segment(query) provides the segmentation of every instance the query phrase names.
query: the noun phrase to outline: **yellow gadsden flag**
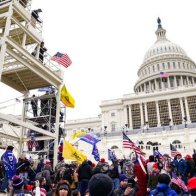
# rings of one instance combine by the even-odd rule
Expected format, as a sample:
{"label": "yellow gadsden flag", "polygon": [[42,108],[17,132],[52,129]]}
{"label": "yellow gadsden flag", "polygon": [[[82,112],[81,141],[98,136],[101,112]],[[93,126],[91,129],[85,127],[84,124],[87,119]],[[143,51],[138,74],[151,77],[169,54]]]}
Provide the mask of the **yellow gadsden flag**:
{"label": "yellow gadsden flag", "polygon": [[69,93],[65,86],[64,84],[61,90],[61,100],[62,102],[65,106],[74,108],[75,106],[75,101],[71,94]]}
{"label": "yellow gadsden flag", "polygon": [[71,140],[73,140],[78,137],[81,137],[87,134],[85,131],[77,131],[79,132],[75,132],[71,137]]}
{"label": "yellow gadsden flag", "polygon": [[87,158],[82,152],[78,150],[69,143],[70,142],[64,141],[63,150],[63,157],[66,159],[74,160],[78,162],[78,163],[82,163],[83,161],[87,159]]}

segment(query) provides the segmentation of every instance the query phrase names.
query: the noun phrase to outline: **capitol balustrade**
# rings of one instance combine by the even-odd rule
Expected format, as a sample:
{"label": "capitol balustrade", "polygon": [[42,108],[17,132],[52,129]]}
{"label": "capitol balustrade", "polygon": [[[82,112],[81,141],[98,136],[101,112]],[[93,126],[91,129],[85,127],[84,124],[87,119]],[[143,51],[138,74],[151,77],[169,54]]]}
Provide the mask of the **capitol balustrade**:
{"label": "capitol balustrade", "polygon": [[170,75],[168,76],[176,76],[181,75],[183,76],[186,72],[186,74],[190,74],[190,76],[194,76],[194,75],[196,72],[196,68],[184,68],[170,69],[172,68],[168,69],[169,68],[165,69],[161,69],[154,71],[149,72],[151,73],[140,75],[139,78],[136,83],[139,83],[145,79],[156,79],[158,74],[159,76],[160,74],[160,72],[164,70],[166,72]]}
{"label": "capitol balustrade", "polygon": [[[147,133],[159,133],[163,131],[171,132],[177,130],[181,130],[187,128],[191,128],[189,129],[196,128],[196,123],[190,123],[188,124],[183,124],[171,126],[154,127],[150,127],[147,129],[148,128],[136,129],[131,129],[133,130],[128,129],[124,132],[128,135],[138,134]],[[122,131],[124,130],[119,130],[115,131],[102,133],[101,132],[100,137],[107,137],[122,136]]]}

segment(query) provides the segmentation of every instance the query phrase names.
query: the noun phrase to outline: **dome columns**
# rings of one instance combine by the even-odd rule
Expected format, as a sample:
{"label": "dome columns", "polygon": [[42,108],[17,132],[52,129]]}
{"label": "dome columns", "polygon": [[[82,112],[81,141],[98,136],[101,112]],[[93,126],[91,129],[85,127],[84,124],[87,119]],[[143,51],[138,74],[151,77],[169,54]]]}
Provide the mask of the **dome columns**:
{"label": "dome columns", "polygon": [[157,123],[157,127],[161,127],[160,115],[159,108],[158,101],[155,101],[156,107],[157,121],[158,125]]}
{"label": "dome columns", "polygon": [[168,98],[167,102],[168,104],[169,118],[169,125],[170,127],[173,126],[173,122],[172,113],[170,100]]}
{"label": "dome columns", "polygon": [[191,122],[190,117],[188,105],[187,97],[185,97],[184,100],[185,104],[186,116],[187,123],[190,123]]}
{"label": "dome columns", "polygon": [[135,92],[137,92],[137,94],[142,93],[152,93],[156,91],[160,91],[167,90],[171,89],[171,90],[179,88],[185,88],[190,87],[195,85],[196,81],[196,77],[195,77],[191,75],[170,75],[164,80],[163,81],[160,77],[149,80],[142,83],[135,87]]}

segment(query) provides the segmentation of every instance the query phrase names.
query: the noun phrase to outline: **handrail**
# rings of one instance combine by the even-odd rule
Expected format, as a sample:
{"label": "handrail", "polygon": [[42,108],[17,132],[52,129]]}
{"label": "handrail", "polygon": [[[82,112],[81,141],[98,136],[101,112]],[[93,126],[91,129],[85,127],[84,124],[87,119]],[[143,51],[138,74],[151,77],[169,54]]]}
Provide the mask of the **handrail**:
{"label": "handrail", "polygon": [[[37,63],[38,59],[33,58],[32,60],[31,57],[34,57],[28,52],[30,51],[27,51],[16,43],[11,38],[7,38],[7,43],[12,47],[18,50],[16,51],[26,56],[27,59],[28,57],[29,61],[31,58],[32,63],[36,64],[37,66]],[[53,74],[59,77],[60,79],[61,80],[62,80],[62,76],[61,78],[58,73],[57,72],[57,71],[61,71],[62,70],[58,67],[51,63],[47,64],[43,64],[43,66],[47,67],[50,71],[52,75]],[[39,67],[41,66],[41,62],[39,62]],[[50,65],[52,64],[52,66]],[[8,52],[8,49],[7,50]]]}

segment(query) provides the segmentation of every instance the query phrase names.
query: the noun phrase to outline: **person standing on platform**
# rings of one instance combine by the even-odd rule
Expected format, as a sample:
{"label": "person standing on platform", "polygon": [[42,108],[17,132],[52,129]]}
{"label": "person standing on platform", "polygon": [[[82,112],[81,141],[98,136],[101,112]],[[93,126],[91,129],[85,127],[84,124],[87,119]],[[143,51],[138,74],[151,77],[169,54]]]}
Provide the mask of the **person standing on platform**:
{"label": "person standing on platform", "polygon": [[39,116],[37,114],[38,106],[38,102],[36,98],[35,100],[35,95],[32,96],[31,104],[33,112],[33,116],[35,117]]}
{"label": "person standing on platform", "polygon": [[36,9],[38,10],[33,10],[31,14],[31,25],[34,27],[36,27],[36,22],[42,23],[41,19],[39,17],[39,13],[43,11],[40,9]]}
{"label": "person standing on platform", "polygon": [[39,44],[37,45],[36,46],[31,54],[32,54],[32,56],[36,57],[37,52],[39,52],[39,62],[40,60],[43,64],[44,60],[44,54],[47,50],[48,49],[44,47],[44,42],[42,41],[40,45],[40,49],[39,46]]}
{"label": "person standing on platform", "polygon": [[42,41],[40,45],[39,55],[39,59],[43,64],[44,60],[44,54],[47,50],[48,49],[44,47],[44,42]]}

